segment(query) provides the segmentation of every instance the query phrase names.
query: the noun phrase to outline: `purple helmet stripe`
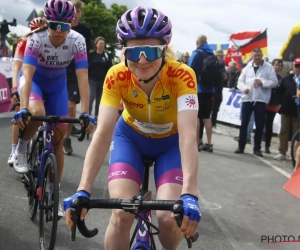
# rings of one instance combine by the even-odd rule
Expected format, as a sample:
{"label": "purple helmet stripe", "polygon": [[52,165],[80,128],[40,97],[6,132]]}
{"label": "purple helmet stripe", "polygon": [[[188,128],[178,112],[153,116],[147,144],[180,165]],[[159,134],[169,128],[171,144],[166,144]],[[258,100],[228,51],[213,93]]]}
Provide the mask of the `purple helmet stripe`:
{"label": "purple helmet stripe", "polygon": [[64,0],[49,0],[44,6],[44,15],[46,19],[55,20],[65,21],[72,22],[75,16],[76,11],[74,6],[73,6],[71,2]]}
{"label": "purple helmet stripe", "polygon": [[118,22],[116,27],[117,37],[121,45],[123,45],[127,39],[142,38],[157,38],[163,40],[165,44],[169,44],[171,40],[172,36],[172,24],[169,18],[160,11],[159,10],[141,6],[140,6],[130,10],[126,11]]}

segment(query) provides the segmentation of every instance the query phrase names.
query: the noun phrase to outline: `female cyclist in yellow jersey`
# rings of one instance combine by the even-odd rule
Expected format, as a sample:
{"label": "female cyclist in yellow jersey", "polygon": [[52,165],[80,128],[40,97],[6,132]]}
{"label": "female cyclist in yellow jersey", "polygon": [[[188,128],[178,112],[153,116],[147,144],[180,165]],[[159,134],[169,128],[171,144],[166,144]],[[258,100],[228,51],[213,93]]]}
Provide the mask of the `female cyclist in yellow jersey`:
{"label": "female cyclist in yellow jersey", "polygon": [[[193,70],[184,64],[172,59],[172,52],[168,46],[171,40],[172,32],[172,25],[170,19],[159,10],[145,7],[137,7],[125,12],[117,24],[116,28],[118,40],[124,47],[125,62],[113,66],[107,74],[98,116],[99,122],[86,156],[81,180],[76,194],[64,200],[64,207],[67,222],[70,228],[72,224],[70,216],[72,199],[82,196],[89,198],[94,180],[100,169],[109,148],[110,154],[108,181],[109,194],[111,198],[118,198],[129,199],[138,193],[144,171],[142,156],[155,158],[154,172],[157,191],[156,199],[171,200],[182,199],[184,209],[184,219],[180,230],[169,212],[157,211],[157,215],[160,231],[159,238],[163,247],[168,250],[176,250],[183,236],[191,236],[195,231],[201,218],[201,213],[198,201],[198,154],[196,136],[197,115],[198,107],[196,80]],[[121,210],[113,210],[111,218],[105,236],[105,250],[129,250],[130,228],[133,224],[134,216]],[[115,124],[121,99],[123,100],[125,108],[115,127]],[[83,210],[82,218],[87,213]]]}

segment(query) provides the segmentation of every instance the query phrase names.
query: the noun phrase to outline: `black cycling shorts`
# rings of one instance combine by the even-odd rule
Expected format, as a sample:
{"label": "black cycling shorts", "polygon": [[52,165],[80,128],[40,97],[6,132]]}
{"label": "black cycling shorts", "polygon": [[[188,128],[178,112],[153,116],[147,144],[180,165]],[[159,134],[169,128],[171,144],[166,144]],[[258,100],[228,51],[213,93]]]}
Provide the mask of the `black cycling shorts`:
{"label": "black cycling shorts", "polygon": [[212,93],[198,93],[198,99],[199,105],[198,114],[198,118],[203,119],[210,119],[211,114],[212,110],[213,102],[214,98],[214,94]]}
{"label": "black cycling shorts", "polygon": [[68,96],[68,100],[71,101],[75,102],[76,104],[80,103],[80,94],[78,84],[77,78],[76,80],[73,80],[67,81]]}

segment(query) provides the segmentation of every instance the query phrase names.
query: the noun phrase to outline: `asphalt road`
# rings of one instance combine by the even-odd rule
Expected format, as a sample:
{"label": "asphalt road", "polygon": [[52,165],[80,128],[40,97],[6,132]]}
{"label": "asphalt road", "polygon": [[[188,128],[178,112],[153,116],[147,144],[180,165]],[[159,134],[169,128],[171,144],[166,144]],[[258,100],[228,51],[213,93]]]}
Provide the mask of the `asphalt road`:
{"label": "asphalt road", "polygon": [[[260,241],[262,236],[291,235],[296,236],[300,235],[299,229],[300,221],[300,200],[296,198],[282,189],[288,178],[251,154],[237,155],[233,153],[238,144],[228,135],[214,135],[214,153],[199,152],[200,163],[199,186],[201,199],[200,204],[202,211],[202,219],[198,229],[200,235],[199,239],[194,245],[193,249],[236,250],[272,249],[289,250],[300,249],[300,243],[291,243],[269,244]],[[28,218],[28,206],[26,194],[24,187],[20,181],[22,177],[6,164],[11,148],[11,130],[10,119],[3,114],[0,118],[0,202],[0,250],[33,250],[38,249],[38,219],[33,222]],[[104,235],[110,216],[110,210],[98,210],[89,212],[87,220],[89,227],[99,227],[99,234],[95,237],[88,240],[78,233],[76,241],[72,242],[70,238],[70,234],[64,220],[60,220],[56,245],[56,250],[79,249],[104,249],[103,244]],[[74,154],[66,157],[62,185],[61,183],[60,200],[73,194],[76,190],[81,174],[84,157],[90,141],[77,142],[74,136],[73,141]],[[108,157],[105,162],[94,184],[93,197],[103,198],[108,196],[107,185]],[[287,164],[273,161],[271,157],[264,157],[270,164],[275,164],[286,172],[291,173],[293,169]],[[188,249],[184,240],[178,249]],[[251,153],[251,146],[246,149]],[[149,187],[154,190],[152,183]]]}

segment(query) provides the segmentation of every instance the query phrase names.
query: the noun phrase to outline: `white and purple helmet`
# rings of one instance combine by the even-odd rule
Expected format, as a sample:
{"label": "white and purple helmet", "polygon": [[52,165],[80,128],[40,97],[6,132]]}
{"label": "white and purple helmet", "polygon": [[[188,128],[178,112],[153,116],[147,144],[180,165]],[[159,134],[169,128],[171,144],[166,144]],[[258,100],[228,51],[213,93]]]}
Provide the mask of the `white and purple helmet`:
{"label": "white and purple helmet", "polygon": [[172,24],[169,18],[157,9],[140,6],[131,10],[127,10],[118,21],[116,27],[117,37],[120,44],[124,45],[125,41],[129,39],[157,38],[163,41],[167,45],[170,43],[172,35]]}
{"label": "white and purple helmet", "polygon": [[75,19],[76,10],[75,8],[70,1],[62,0],[49,0],[44,6],[44,15],[47,20],[51,20],[64,21],[71,22]]}

